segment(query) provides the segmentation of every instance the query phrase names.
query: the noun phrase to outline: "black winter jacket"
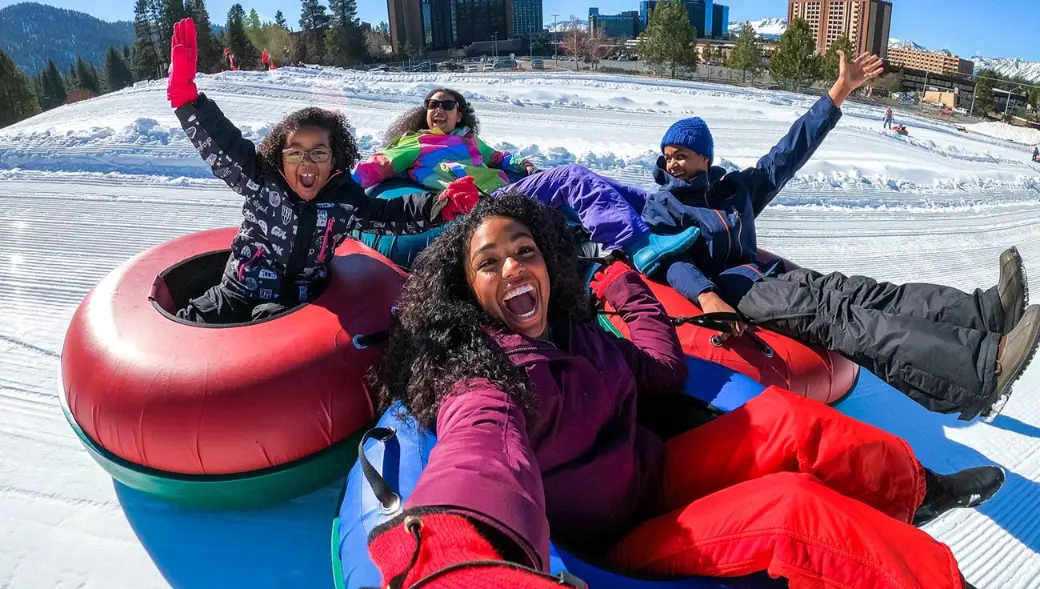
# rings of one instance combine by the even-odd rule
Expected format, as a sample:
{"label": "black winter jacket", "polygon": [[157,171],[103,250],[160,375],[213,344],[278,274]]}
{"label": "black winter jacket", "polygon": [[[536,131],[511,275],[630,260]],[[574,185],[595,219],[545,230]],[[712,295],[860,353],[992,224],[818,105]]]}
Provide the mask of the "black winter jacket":
{"label": "black winter jacket", "polygon": [[215,103],[203,94],[197,100],[175,111],[190,141],[217,176],[246,199],[243,208],[244,220],[234,241],[222,281],[235,281],[250,298],[261,301],[280,299],[295,301],[310,301],[319,293],[327,277],[329,263],[336,249],[352,229],[377,230],[398,234],[408,234],[426,231],[436,224],[440,209],[434,194],[427,192],[389,200],[369,199],[347,170],[336,171],[314,200],[308,202],[297,196],[277,171],[265,170],[258,158],[255,147],[224,115]]}

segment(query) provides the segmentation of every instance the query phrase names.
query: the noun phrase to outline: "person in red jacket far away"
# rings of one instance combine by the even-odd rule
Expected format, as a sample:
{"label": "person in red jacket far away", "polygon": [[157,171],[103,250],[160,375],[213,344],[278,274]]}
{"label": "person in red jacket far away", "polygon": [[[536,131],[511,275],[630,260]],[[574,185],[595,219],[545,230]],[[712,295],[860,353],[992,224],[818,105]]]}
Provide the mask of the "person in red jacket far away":
{"label": "person in red jacket far away", "polygon": [[261,62],[262,60],[262,65],[264,70],[268,70],[273,69],[271,66],[272,64],[268,53],[265,47],[262,51]]}
{"label": "person in red jacket far away", "polygon": [[607,333],[596,325],[584,281],[579,278],[575,246],[562,214],[516,193],[484,200],[421,253],[403,294],[400,314],[381,363],[372,380],[374,400],[382,412],[400,400],[421,427],[434,428],[439,438],[402,514],[371,531],[369,552],[389,588],[579,587],[577,580],[548,576],[549,535],[570,550],[625,573],[649,577],[742,576],[761,571],[788,579],[791,588],[958,589],[968,587],[949,548],[915,527],[952,508],[977,506],[993,495],[1004,481],[1003,469],[991,465],[942,476],[922,466],[904,440],[790,392],[772,386],[740,408],[667,440],[637,422],[637,400],[650,401],[683,388],[689,371],[673,323],[637,272],[617,262],[598,272],[590,285],[593,295],[613,307],[630,328],[630,341]]}

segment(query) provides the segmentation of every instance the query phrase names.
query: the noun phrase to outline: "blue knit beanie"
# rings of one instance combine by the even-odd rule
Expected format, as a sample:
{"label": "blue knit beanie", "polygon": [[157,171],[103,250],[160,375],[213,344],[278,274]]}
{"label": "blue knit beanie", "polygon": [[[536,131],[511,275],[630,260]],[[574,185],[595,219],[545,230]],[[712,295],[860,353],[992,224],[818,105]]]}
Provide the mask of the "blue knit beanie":
{"label": "blue knit beanie", "polygon": [[667,131],[661,141],[661,149],[663,153],[665,146],[681,146],[709,159],[709,165],[713,162],[714,150],[714,142],[713,137],[705,121],[698,117],[693,117],[676,121]]}

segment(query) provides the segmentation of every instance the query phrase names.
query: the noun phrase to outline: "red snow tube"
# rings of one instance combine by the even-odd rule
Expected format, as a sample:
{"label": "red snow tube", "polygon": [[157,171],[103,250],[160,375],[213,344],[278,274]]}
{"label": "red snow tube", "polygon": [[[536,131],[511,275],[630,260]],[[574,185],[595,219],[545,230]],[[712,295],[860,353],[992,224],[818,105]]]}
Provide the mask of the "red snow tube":
{"label": "red snow tube", "polygon": [[[758,327],[748,329],[769,347],[764,349],[748,337],[730,338],[718,345],[713,341],[716,331],[687,324],[677,328],[684,351],[689,355],[717,363],[749,377],[766,386],[777,386],[828,404],[836,403],[849,393],[855,385],[860,367],[841,355],[816,346],[812,346]],[[701,309],[671,288],[644,278],[671,317],[696,316],[702,314]],[[617,315],[610,315],[610,321],[624,336],[628,336],[628,329]],[[771,253],[761,252],[763,260],[775,258]],[[785,260],[786,268],[793,269],[799,266]]]}
{"label": "red snow tube", "polygon": [[[89,293],[73,317],[64,342],[60,369],[69,419],[97,460],[118,478],[135,487],[109,466],[114,465],[136,475],[177,481],[206,482],[265,475],[305,464],[308,458],[340,445],[374,419],[373,408],[363,380],[364,372],[378,357],[378,349],[367,349],[363,335],[385,331],[392,324],[391,304],[399,295],[405,275],[379,253],[350,239],[340,247],[332,263],[329,286],[315,301],[265,321],[227,326],[201,326],[178,320],[170,313],[218,281],[237,228],[206,231],[172,240],[141,253],[113,271]],[[337,465],[339,477],[351,467],[352,458]],[[161,494],[150,479],[145,489]],[[288,476],[276,485],[292,484]],[[186,501],[207,504],[206,498]]]}

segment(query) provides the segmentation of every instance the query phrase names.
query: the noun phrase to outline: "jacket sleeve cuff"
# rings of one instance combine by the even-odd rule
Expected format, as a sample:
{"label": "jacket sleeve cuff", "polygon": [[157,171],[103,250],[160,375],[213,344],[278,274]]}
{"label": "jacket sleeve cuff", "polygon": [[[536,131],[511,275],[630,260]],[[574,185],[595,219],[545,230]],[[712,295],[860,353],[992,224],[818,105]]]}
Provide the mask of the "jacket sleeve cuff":
{"label": "jacket sleeve cuff", "polygon": [[828,94],[824,94],[817,102],[812,109],[818,112],[816,114],[825,117],[835,124],[843,115],[842,110],[833,101]]}

